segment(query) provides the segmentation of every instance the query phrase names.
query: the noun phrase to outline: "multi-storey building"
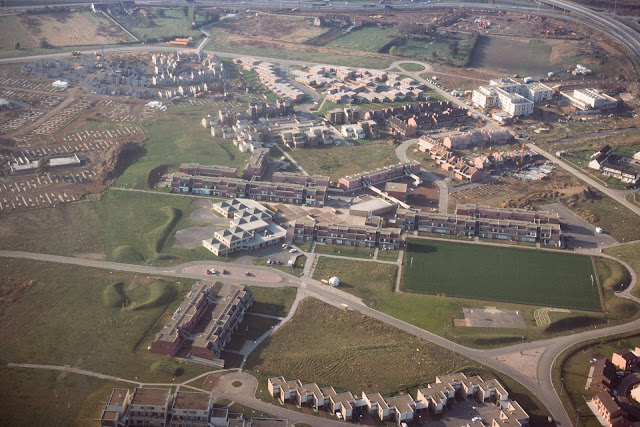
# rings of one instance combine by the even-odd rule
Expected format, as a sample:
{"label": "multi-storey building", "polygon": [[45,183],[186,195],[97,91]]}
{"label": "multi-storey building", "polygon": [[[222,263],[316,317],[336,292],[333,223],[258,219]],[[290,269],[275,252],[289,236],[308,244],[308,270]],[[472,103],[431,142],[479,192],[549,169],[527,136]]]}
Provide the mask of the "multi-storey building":
{"label": "multi-storey building", "polygon": [[209,423],[214,403],[210,393],[178,391],[176,394],[171,406],[168,426],[173,427],[182,427],[186,426],[193,427],[210,427]]}
{"label": "multi-storey building", "polygon": [[[207,285],[197,282],[173,316],[152,342],[150,352],[174,356],[183,348],[188,357],[209,361],[218,366],[223,367],[225,362],[220,359],[220,353],[243,318],[245,311],[253,304],[253,297],[251,291],[242,285],[232,285],[226,293],[216,295],[212,285]],[[210,315],[211,318],[202,332],[196,332],[196,326]]]}
{"label": "multi-storey building", "polygon": [[112,392],[106,404],[101,416],[101,427],[118,427],[122,425],[126,419],[126,414],[131,400],[131,396],[128,389],[121,389],[115,388]]}
{"label": "multi-storey building", "polygon": [[361,247],[378,247],[382,249],[396,250],[400,248],[401,242],[400,235],[402,231],[398,228],[380,228],[364,225],[365,226],[355,225],[333,224],[322,222],[318,222],[302,219],[304,220],[297,220],[294,226],[294,241],[299,242],[316,241],[320,243],[332,244]]}
{"label": "multi-storey building", "polygon": [[172,395],[170,389],[143,387],[135,387],[128,410],[127,416],[128,420],[127,426],[156,426],[163,427],[167,425],[167,418]]}
{"label": "multi-storey building", "polygon": [[477,105],[484,108],[500,108],[512,116],[525,116],[533,113],[534,103],[552,99],[553,91],[550,87],[540,83],[521,84],[509,78],[503,78],[495,80],[491,80],[489,85],[481,86],[472,93],[472,101]]}
{"label": "multi-storey building", "polygon": [[274,172],[272,176],[272,181],[275,182],[292,183],[307,186],[330,186],[330,179],[328,176],[316,175],[304,175],[296,173],[290,172]]}
{"label": "multi-storey building", "polygon": [[395,165],[385,166],[372,171],[369,171],[347,176],[342,178],[338,182],[338,187],[347,190],[352,190],[360,188],[365,184],[368,185],[375,185],[396,179],[402,178],[420,172],[420,163],[416,161],[410,161]]}
{"label": "multi-storey building", "polygon": [[618,101],[614,98],[594,88],[580,88],[574,90],[571,92],[561,92],[561,96],[571,104],[581,110],[607,110],[616,108]]}

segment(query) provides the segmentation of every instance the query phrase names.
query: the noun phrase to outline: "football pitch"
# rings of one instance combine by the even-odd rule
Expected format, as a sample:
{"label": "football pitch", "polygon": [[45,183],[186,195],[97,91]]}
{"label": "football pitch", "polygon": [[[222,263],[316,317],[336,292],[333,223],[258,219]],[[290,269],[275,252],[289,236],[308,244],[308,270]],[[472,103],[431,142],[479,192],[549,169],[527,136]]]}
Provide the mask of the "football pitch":
{"label": "football pitch", "polygon": [[409,239],[403,270],[402,287],[404,291],[410,292],[487,300],[545,306],[598,311],[602,310],[597,284],[592,282],[593,269],[591,257],[571,254],[449,242]]}

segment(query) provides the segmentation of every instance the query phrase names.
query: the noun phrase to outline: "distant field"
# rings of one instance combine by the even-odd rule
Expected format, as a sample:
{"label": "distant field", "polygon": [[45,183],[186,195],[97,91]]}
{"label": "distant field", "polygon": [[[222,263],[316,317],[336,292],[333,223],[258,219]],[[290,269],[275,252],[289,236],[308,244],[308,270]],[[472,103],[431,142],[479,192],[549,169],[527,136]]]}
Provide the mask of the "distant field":
{"label": "distant field", "polygon": [[570,254],[554,253],[448,242],[417,240],[408,240],[403,279],[403,289],[412,292],[434,294],[444,294],[448,296],[483,299],[537,305],[599,311],[602,309],[597,288],[592,285],[591,277],[594,273],[590,257]]}
{"label": "distant field", "polygon": [[478,41],[472,53],[470,66],[474,68],[484,68],[503,71],[508,74],[514,73],[533,74],[546,74],[550,69],[551,62],[550,62],[552,47],[542,42],[533,40],[529,42],[484,36],[481,36]]}
{"label": "distant field", "polygon": [[348,146],[331,146],[319,148],[297,149],[290,152],[291,156],[310,174],[317,174],[328,175],[334,183],[343,176],[368,170],[372,170],[385,165],[396,164],[397,160],[393,146],[386,144],[370,144],[372,145]]}
{"label": "distant field", "polygon": [[45,39],[54,47],[67,46],[93,45],[106,44],[115,44],[121,41],[132,41],[134,40],[108,19],[90,12],[62,12],[58,13],[31,15],[16,15],[0,17],[0,25],[3,37],[0,38],[0,49],[13,49],[18,41],[22,49],[38,48],[41,39]]}
{"label": "distant field", "polygon": [[394,38],[389,35],[387,29],[375,27],[362,27],[351,32],[329,43],[324,46],[350,50],[356,50],[370,52],[377,52],[394,39]]}
{"label": "distant field", "polygon": [[189,37],[202,37],[202,33],[196,28],[192,28],[190,22],[181,9],[166,9],[162,17],[157,16],[154,9],[149,9],[150,14],[149,17],[144,17],[137,13],[133,15],[121,14],[115,15],[116,20],[139,39],[182,36]]}

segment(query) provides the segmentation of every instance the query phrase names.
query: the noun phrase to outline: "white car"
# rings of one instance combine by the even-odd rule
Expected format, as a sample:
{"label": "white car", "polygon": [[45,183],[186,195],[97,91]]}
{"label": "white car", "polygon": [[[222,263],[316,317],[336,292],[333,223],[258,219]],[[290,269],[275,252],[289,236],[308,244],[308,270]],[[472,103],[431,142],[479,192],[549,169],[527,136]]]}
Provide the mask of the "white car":
{"label": "white car", "polygon": [[341,413],[339,412],[336,413],[337,418],[341,420],[343,417]]}

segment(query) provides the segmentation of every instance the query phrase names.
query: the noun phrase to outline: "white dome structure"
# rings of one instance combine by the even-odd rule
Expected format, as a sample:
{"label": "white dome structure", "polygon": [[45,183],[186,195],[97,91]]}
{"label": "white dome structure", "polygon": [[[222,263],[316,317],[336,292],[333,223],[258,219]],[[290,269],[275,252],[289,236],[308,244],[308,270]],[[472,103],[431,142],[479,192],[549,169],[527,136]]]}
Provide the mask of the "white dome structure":
{"label": "white dome structure", "polygon": [[340,282],[339,278],[334,276],[329,279],[329,284],[334,287],[335,287],[339,286]]}

